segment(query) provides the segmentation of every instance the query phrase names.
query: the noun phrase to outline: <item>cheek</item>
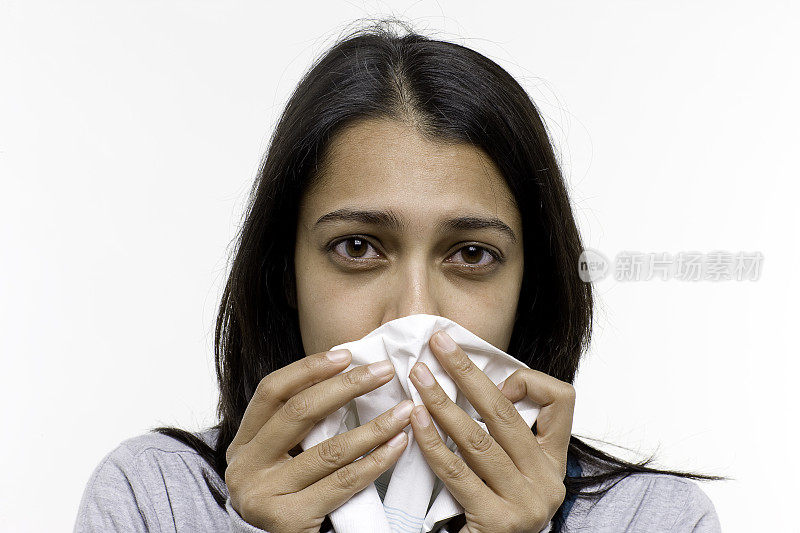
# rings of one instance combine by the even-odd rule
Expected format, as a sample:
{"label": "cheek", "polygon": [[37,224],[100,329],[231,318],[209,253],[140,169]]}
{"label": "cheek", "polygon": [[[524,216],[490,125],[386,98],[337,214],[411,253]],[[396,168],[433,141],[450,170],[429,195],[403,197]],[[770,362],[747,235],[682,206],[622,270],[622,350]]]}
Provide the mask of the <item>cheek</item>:
{"label": "cheek", "polygon": [[516,307],[507,306],[509,302],[498,302],[498,297],[492,300],[476,302],[473,297],[471,305],[460,307],[445,315],[476,335],[485,340],[500,350],[506,351],[509,344],[514,322]]}
{"label": "cheek", "polygon": [[446,316],[450,318],[499,349],[507,351],[514,325],[521,285],[521,276],[516,273],[507,275],[493,283],[467,285],[459,291]]}
{"label": "cheek", "polygon": [[297,262],[307,266],[296,269],[297,287],[298,319],[304,348],[307,355],[325,351],[336,345],[360,338],[380,324],[378,299],[367,297],[374,290],[366,287],[354,277],[343,276],[331,271],[330,265]]}

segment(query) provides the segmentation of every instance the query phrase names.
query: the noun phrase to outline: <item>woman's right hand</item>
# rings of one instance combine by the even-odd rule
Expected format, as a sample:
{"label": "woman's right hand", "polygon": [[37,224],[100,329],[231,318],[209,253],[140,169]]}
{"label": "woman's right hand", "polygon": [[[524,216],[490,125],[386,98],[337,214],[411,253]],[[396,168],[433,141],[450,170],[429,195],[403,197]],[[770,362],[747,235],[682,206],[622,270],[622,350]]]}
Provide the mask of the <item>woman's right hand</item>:
{"label": "woman's right hand", "polygon": [[[389,361],[360,366],[339,374],[350,362],[352,354],[345,349],[345,359],[336,362],[329,359],[326,352],[310,355],[273,372],[262,379],[247,407],[239,428],[226,453],[227,464],[225,480],[233,507],[245,521],[270,533],[318,532],[324,517],[371,483],[400,457],[407,443],[407,435],[402,429],[408,425],[413,402],[406,400],[368,423],[326,440],[292,457],[288,452],[302,440],[315,424],[353,399],[379,387],[391,380],[395,371]],[[388,363],[383,375],[375,375],[370,370],[380,370],[381,363]]]}

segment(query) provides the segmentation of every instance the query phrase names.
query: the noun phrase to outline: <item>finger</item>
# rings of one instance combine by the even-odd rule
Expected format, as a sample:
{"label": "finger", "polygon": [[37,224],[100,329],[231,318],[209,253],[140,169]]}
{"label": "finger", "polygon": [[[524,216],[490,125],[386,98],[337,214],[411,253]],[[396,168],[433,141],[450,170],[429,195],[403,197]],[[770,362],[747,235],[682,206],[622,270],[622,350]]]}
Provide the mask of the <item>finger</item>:
{"label": "finger", "polygon": [[[418,362],[414,366],[411,373],[412,381],[430,414],[444,431],[456,444],[461,454],[473,471],[499,494],[506,496],[518,492],[521,488],[519,471],[514,463],[494,438],[490,435],[469,415],[454,403],[436,381],[424,363]],[[525,427],[525,431],[530,432],[530,428]]]}
{"label": "finger", "polygon": [[277,370],[262,378],[247,406],[238,430],[229,448],[229,453],[234,451],[236,447],[247,444],[285,401],[302,390],[331,377],[346,368],[353,355],[347,350],[335,350],[346,357],[337,361],[329,359],[329,355],[335,352],[322,352],[307,356],[291,363]]}
{"label": "finger", "polygon": [[[429,343],[436,358],[472,406],[481,416],[490,434],[508,455],[519,470],[527,475],[532,476],[541,471],[541,465],[544,458],[530,427],[521,416],[512,402],[505,397],[491,380],[443,330],[432,336]],[[451,349],[437,341],[442,334],[443,340],[451,342]]]}
{"label": "finger", "polygon": [[364,489],[384,472],[400,457],[408,442],[408,437],[405,431],[400,431],[396,436],[367,455],[337,470],[297,493],[308,506],[315,508],[317,516],[322,516],[339,507],[351,498],[355,493]]}
{"label": "finger", "polygon": [[542,406],[536,420],[537,433],[536,437],[543,451],[553,458],[563,459],[563,467],[566,468],[566,454],[571,436],[576,394],[575,388],[570,384],[553,377],[545,373],[532,369],[519,369],[506,379],[501,391],[508,400],[514,402],[526,397]]}
{"label": "finger", "polygon": [[286,492],[297,492],[355,460],[396,435],[408,425],[413,404],[412,400],[405,400],[366,424],[326,440],[306,450],[280,467],[282,478],[289,480],[285,487]]}
{"label": "finger", "polygon": [[254,448],[255,462],[260,465],[272,464],[279,458],[285,455],[287,451],[302,440],[315,424],[353,399],[377,388],[390,381],[394,375],[394,369],[389,360],[383,360],[367,365],[361,365],[303,390],[288,399],[262,427],[247,446]]}
{"label": "finger", "polygon": [[468,465],[445,445],[431,420],[430,414],[424,406],[416,406],[412,412],[411,422],[413,434],[427,462],[438,478],[442,481],[453,496],[465,509],[481,509],[488,505],[495,496],[492,491]]}

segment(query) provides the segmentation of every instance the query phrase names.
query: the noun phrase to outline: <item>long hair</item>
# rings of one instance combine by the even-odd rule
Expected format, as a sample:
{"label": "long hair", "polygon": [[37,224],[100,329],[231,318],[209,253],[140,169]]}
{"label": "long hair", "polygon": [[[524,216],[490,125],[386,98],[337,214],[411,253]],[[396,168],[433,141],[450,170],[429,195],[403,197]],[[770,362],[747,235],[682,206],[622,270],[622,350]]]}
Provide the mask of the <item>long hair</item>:
{"label": "long hair", "polygon": [[[410,29],[406,23],[390,19],[407,30],[400,34],[385,19],[344,36],[309,68],[292,94],[276,126],[250,194],[216,320],[215,337],[215,364],[220,395],[217,409],[219,437],[215,446],[209,446],[194,434],[175,427],[159,427],[152,430],[176,438],[196,450],[223,480],[226,467],[226,450],[237,431],[246,408],[262,377],[304,356],[296,310],[293,306],[295,233],[299,202],[304,192],[321,174],[328,139],[358,119],[389,118],[414,125],[425,138],[439,142],[469,143],[486,151],[500,170],[520,208],[524,236],[524,271],[517,313],[508,352],[528,366],[572,384],[583,352],[588,348],[592,327],[593,296],[591,283],[582,281],[578,274],[579,255],[584,251],[565,185],[548,133],[534,102],[516,80],[495,62],[467,47],[426,37]],[[660,473],[696,479],[728,479],[717,476],[647,467],[653,458],[634,464],[607,454],[572,435],[567,455],[595,468],[595,475],[565,476],[567,496],[598,498],[614,485],[590,492],[583,489],[608,481],[618,481],[633,473]],[[224,495],[207,476],[208,485],[219,505],[224,507]]]}

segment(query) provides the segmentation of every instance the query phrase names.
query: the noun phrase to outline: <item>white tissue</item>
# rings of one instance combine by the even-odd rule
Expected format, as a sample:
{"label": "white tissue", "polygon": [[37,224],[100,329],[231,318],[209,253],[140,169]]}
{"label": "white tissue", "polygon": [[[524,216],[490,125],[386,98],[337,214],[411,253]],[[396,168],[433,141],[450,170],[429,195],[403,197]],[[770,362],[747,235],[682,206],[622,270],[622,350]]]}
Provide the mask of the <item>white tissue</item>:
{"label": "white tissue", "polygon": [[[412,399],[415,405],[425,405],[408,375],[416,361],[424,361],[448,396],[486,430],[481,418],[441,365],[429,347],[428,341],[434,332],[441,329],[448,333],[474,363],[497,385],[518,369],[529,367],[448,318],[427,314],[416,314],[389,321],[360,339],[333,346],[331,350],[346,348],[352,353],[352,362],[343,372],[358,366],[388,359],[394,364],[395,374],[391,381],[353,400],[318,423],[300,443],[304,451],[331,437],[367,423],[405,399]],[[382,502],[375,484],[371,484],[329,514],[336,533],[359,533],[363,532],[388,533],[401,532],[428,533],[440,521],[462,513],[463,509],[428,465],[414,438],[410,423],[406,428],[408,443],[401,457],[376,482],[388,485]],[[527,397],[513,404],[528,426],[532,427],[541,407]],[[449,448],[461,457],[455,444],[434,421],[434,425]]]}

